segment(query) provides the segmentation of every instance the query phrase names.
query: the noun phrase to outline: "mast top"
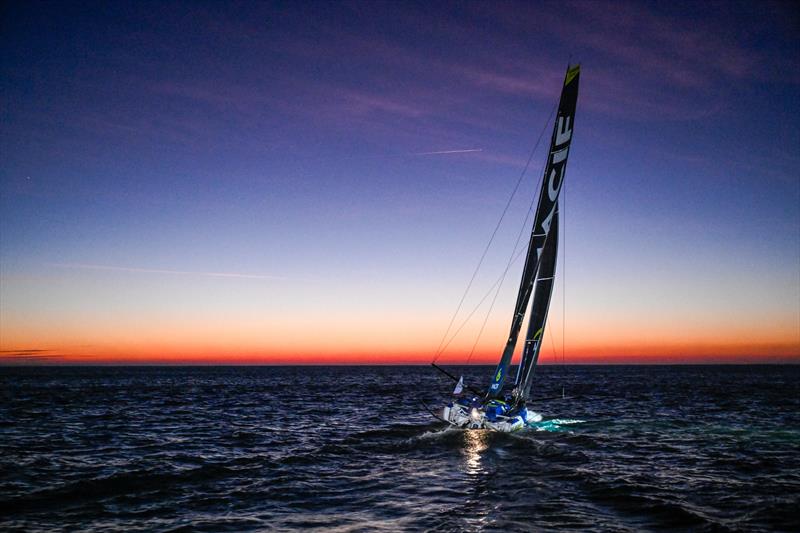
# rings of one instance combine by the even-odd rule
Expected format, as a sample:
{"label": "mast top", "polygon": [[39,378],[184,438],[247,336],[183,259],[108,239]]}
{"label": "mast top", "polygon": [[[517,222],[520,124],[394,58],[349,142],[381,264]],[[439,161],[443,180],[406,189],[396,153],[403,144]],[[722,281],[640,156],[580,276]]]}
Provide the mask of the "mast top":
{"label": "mast top", "polygon": [[575,66],[568,67],[565,79],[564,86],[568,85],[578,74],[580,70],[580,64],[573,65]]}

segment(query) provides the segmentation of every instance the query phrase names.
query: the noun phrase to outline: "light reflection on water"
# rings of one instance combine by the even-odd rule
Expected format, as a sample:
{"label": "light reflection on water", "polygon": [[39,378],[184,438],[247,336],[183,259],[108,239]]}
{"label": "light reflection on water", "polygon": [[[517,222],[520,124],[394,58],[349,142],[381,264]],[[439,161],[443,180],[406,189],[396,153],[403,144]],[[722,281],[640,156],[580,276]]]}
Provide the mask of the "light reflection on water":
{"label": "light reflection on water", "polygon": [[465,457],[466,474],[471,475],[477,475],[485,472],[481,462],[482,454],[488,447],[488,440],[490,431],[486,430],[466,430],[464,433],[464,442],[463,453]]}

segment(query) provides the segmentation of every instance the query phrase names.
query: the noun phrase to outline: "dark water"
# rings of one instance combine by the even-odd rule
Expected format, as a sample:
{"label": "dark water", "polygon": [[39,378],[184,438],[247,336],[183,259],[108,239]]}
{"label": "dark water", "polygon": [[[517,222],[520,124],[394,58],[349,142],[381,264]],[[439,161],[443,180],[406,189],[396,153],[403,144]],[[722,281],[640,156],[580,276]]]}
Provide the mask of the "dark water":
{"label": "dark water", "polygon": [[[535,408],[548,419],[538,430],[515,435],[447,430],[421,409],[419,400],[447,392],[452,385],[428,367],[206,367],[80,368],[58,367],[0,368],[0,530],[247,530],[308,528],[350,530],[587,530],[632,531],[666,529],[698,531],[800,530],[800,366],[616,367],[543,368],[537,376],[542,397],[560,392],[561,383],[580,398],[545,402]],[[466,369],[473,382],[488,380],[489,368]]]}

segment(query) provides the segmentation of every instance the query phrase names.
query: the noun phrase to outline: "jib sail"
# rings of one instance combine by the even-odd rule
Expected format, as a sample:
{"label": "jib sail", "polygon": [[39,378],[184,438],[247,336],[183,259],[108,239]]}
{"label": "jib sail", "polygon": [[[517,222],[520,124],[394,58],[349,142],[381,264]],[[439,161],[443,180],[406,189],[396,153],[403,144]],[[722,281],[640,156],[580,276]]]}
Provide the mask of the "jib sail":
{"label": "jib sail", "polygon": [[558,243],[558,231],[559,213],[557,207],[550,232],[546,241],[542,255],[540,259],[533,295],[533,302],[531,306],[529,322],[524,348],[515,384],[517,398],[523,400],[528,398],[543,339],[549,307],[554,285]]}

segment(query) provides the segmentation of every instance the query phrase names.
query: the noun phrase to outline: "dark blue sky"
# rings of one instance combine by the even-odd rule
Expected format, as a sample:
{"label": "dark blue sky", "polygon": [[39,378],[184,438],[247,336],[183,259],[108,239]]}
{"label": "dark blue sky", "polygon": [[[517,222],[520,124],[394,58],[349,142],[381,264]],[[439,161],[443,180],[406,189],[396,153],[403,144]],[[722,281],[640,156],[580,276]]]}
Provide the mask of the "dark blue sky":
{"label": "dark blue sky", "polygon": [[[666,347],[732,346],[766,354],[797,353],[800,342],[800,82],[798,12],[792,3],[596,2],[502,3],[365,2],[361,3],[23,3],[5,5],[2,18],[0,81],[3,99],[0,180],[0,277],[3,344],[6,348],[91,346],[98,352],[123,342],[144,353],[149,345],[128,331],[138,328],[157,340],[165,323],[179,330],[171,346],[190,350],[242,345],[252,352],[317,350],[297,339],[312,324],[335,336],[336,349],[412,353],[434,348],[536,139],[555,104],[568,59],[583,64],[575,136],[566,183],[567,325],[586,354],[627,346]],[[540,147],[490,257],[475,301],[502,269],[539,179],[543,151]],[[520,264],[505,286],[485,339],[487,353],[505,336]]]}

